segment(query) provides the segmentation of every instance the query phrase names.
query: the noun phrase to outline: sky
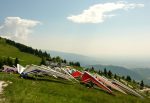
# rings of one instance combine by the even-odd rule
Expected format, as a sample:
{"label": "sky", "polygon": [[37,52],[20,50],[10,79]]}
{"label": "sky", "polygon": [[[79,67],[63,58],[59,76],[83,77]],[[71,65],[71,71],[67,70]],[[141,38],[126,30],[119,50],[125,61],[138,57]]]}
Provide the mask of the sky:
{"label": "sky", "polygon": [[39,49],[60,51],[79,54],[104,59],[107,63],[118,64],[129,66],[135,66],[150,67],[149,61],[150,61],[150,12],[150,0],[88,0],[0,0],[0,36],[14,40]]}

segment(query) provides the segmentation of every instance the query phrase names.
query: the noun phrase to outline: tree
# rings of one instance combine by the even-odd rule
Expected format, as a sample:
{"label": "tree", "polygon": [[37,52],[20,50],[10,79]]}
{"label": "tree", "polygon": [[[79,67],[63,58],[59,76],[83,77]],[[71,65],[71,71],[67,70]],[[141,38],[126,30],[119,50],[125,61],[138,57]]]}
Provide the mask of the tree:
{"label": "tree", "polygon": [[42,50],[39,50],[38,52],[38,56],[41,57],[43,56],[42,53],[43,55]]}
{"label": "tree", "polygon": [[101,70],[99,70],[98,72],[99,76],[101,74]]}
{"label": "tree", "polygon": [[122,75],[122,79],[125,79],[124,75],[123,77]]}
{"label": "tree", "polygon": [[3,65],[8,65],[7,59],[5,57],[3,60]]}
{"label": "tree", "polygon": [[14,62],[15,66],[17,66],[18,63],[19,65],[19,59],[17,57],[15,60],[15,64]]}
{"label": "tree", "polygon": [[3,64],[3,60],[1,58],[0,60],[0,69],[2,69]]}
{"label": "tree", "polygon": [[118,77],[119,82],[121,78],[122,77]]}
{"label": "tree", "polygon": [[13,60],[12,59],[8,57],[7,60],[7,61],[8,64],[6,65],[13,66]]}
{"label": "tree", "polygon": [[117,75],[115,73],[114,78],[117,79]]}
{"label": "tree", "polygon": [[127,81],[131,82],[131,78],[132,77],[128,76],[126,78]]}
{"label": "tree", "polygon": [[46,61],[45,57],[42,57],[41,63],[39,64],[43,65],[46,65]]}
{"label": "tree", "polygon": [[61,63],[62,61],[62,59],[58,56],[54,59],[56,59],[56,62]]}
{"label": "tree", "polygon": [[108,74],[109,78],[112,78],[112,73],[109,69]]}
{"label": "tree", "polygon": [[95,71],[94,67],[91,67],[90,70],[91,72],[95,72]]}
{"label": "tree", "polygon": [[89,71],[89,68],[86,68],[85,71]]}
{"label": "tree", "polygon": [[143,89],[144,88],[144,84],[143,79],[140,84],[140,89]]}
{"label": "tree", "polygon": [[107,76],[107,71],[105,67],[104,70],[104,75]]}
{"label": "tree", "polygon": [[65,63],[66,65],[67,62],[64,58],[63,63]]}
{"label": "tree", "polygon": [[134,80],[131,82],[136,83],[136,81]]}
{"label": "tree", "polygon": [[72,62],[69,62],[69,65],[72,65]]}
{"label": "tree", "polygon": [[80,67],[80,63],[78,62],[77,62],[73,64],[76,64],[74,65]]}

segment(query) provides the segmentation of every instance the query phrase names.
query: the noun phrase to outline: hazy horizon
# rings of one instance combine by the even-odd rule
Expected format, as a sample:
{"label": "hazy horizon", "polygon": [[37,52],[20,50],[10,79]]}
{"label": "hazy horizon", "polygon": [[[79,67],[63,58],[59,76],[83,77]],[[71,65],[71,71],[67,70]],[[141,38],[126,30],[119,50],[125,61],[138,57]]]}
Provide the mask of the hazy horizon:
{"label": "hazy horizon", "polygon": [[108,64],[121,65],[131,67],[150,67],[149,60],[150,62],[150,28],[150,11],[150,1],[146,0],[88,0],[84,1],[78,0],[73,1],[59,0],[47,0],[43,1],[31,0],[22,1],[18,0],[2,0],[0,3],[0,10],[1,14],[0,21],[0,36],[3,37],[37,48],[45,50],[51,50],[60,51],[78,54],[102,59],[102,62]]}

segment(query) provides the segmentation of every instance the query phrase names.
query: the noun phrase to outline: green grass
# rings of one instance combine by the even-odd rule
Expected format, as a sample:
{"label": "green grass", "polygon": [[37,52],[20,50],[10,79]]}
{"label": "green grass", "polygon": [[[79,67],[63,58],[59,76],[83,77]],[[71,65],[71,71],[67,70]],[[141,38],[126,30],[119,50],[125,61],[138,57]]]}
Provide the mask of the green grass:
{"label": "green grass", "polygon": [[19,51],[20,50],[15,47],[9,45],[5,43],[5,41],[1,39],[0,42],[0,58],[6,57],[7,59],[7,57],[16,58],[16,57],[19,58],[20,62],[20,64],[24,65],[31,64],[39,64],[41,60],[40,58],[31,54],[26,53]]}
{"label": "green grass", "polygon": [[69,82],[65,80],[59,79],[54,79],[52,78],[40,80],[39,79],[35,80],[23,79],[18,76],[20,75],[14,74],[8,74],[0,73],[0,80],[10,81],[14,83],[7,85],[9,86],[5,88],[3,96],[7,100],[3,103],[149,103],[149,99],[140,99],[140,98],[129,95],[125,95],[117,92],[113,93],[116,95],[111,95],[101,90],[92,88],[88,88],[83,85],[76,83]]}

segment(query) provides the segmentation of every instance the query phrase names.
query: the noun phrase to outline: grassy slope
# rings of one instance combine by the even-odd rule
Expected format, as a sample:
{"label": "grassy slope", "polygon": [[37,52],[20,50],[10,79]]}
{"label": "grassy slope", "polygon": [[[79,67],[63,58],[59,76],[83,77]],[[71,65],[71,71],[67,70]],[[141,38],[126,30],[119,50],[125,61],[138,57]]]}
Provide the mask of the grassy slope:
{"label": "grassy slope", "polygon": [[52,79],[52,78],[41,80],[32,80],[22,79],[17,75],[12,74],[8,74],[0,73],[0,80],[12,81],[13,83],[6,87],[3,95],[6,99],[7,100],[3,103],[149,103],[149,99],[141,99],[136,97],[115,92],[116,96],[108,94],[103,91],[99,90],[86,88],[86,87],[80,84],[76,84],[66,81],[58,79]]}
{"label": "grassy slope", "polygon": [[16,57],[20,59],[20,63],[24,65],[29,64],[39,64],[41,60],[40,58],[31,54],[26,53],[18,51],[20,50],[15,47],[11,46],[7,44],[6,44],[4,40],[0,40],[0,57],[8,57],[8,56],[13,58],[17,58]]}

